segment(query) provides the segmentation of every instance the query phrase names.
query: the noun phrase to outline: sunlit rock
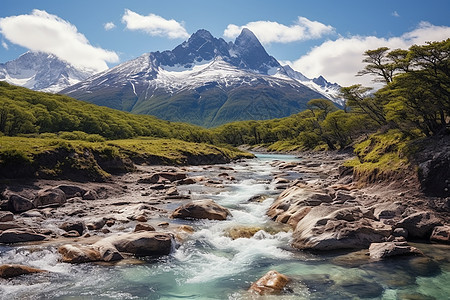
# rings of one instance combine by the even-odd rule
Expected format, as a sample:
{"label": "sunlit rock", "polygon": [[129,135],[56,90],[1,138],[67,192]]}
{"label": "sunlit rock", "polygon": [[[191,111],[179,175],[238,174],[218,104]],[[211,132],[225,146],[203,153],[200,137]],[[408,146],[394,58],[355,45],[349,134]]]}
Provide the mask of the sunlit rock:
{"label": "sunlit rock", "polygon": [[199,200],[192,201],[183,205],[179,207],[173,212],[171,216],[172,218],[191,219],[200,219],[221,220],[225,220],[230,213],[229,210],[222,206],[209,199]]}

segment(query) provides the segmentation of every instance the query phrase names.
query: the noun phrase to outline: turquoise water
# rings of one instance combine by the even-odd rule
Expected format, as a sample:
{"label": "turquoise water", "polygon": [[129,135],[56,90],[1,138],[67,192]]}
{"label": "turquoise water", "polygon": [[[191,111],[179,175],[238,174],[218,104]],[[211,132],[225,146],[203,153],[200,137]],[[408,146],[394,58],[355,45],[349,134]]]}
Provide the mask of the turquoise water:
{"label": "turquoise water", "polygon": [[[443,245],[415,244],[427,254],[427,258],[408,258],[376,262],[369,261],[365,252],[324,254],[318,255],[294,250],[289,247],[291,232],[272,230],[281,227],[265,217],[265,212],[279,192],[270,183],[271,175],[274,170],[269,163],[274,159],[289,161],[295,160],[293,156],[263,155],[257,159],[233,165],[236,182],[219,190],[206,190],[199,186],[186,186],[182,188],[191,190],[193,198],[211,198],[230,209],[233,216],[225,221],[177,222],[194,226],[196,231],[169,256],[156,259],[150,258],[120,262],[114,265],[102,264],[92,264],[72,265],[59,262],[56,250],[50,247],[44,249],[32,246],[20,247],[0,247],[0,263],[21,263],[49,270],[47,274],[20,277],[9,281],[0,281],[0,299],[450,299],[450,247]],[[246,292],[251,284],[272,268],[292,278],[290,286],[283,294],[269,297],[256,297]],[[236,225],[260,227],[262,229],[251,238],[230,239],[225,232]],[[261,194],[268,195],[267,199],[261,203],[247,202],[250,197]],[[193,175],[207,174],[211,178],[216,171],[193,168]]]}

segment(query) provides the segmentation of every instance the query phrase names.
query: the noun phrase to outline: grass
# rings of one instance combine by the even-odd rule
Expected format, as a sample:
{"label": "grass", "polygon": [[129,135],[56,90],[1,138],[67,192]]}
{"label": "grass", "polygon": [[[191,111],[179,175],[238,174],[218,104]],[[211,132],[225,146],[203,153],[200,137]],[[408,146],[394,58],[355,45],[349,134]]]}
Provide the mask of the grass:
{"label": "grass", "polygon": [[409,158],[415,150],[411,145],[411,141],[415,139],[412,135],[407,136],[399,130],[395,129],[382,133],[377,133],[372,135],[367,139],[355,146],[355,153],[357,157],[344,163],[345,166],[354,168],[354,173],[359,181],[374,182],[400,176],[409,170],[411,166]]}
{"label": "grass", "polygon": [[222,147],[201,143],[187,142],[175,139],[143,138],[102,141],[93,142],[84,140],[67,140],[49,135],[43,137],[27,137],[23,136],[15,137],[0,136],[0,177],[14,178],[19,177],[44,177],[72,179],[71,177],[83,178],[96,181],[107,179],[110,175],[100,166],[113,164],[120,170],[129,170],[126,161],[150,164],[160,164],[173,165],[225,163],[238,158],[250,158],[254,155],[229,147]]}

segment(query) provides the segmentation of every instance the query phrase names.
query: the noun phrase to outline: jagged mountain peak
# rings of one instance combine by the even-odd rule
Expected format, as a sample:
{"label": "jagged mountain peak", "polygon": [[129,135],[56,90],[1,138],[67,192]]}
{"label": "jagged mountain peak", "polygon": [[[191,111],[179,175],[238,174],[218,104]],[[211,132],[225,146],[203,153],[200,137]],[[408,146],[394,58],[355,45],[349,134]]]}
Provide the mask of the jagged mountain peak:
{"label": "jagged mountain peak", "polygon": [[91,76],[94,72],[78,68],[52,54],[41,52],[29,51],[19,56],[17,59],[4,63],[0,63],[0,80],[4,80],[12,84],[21,86],[40,91],[51,92],[58,92],[63,89],[76,83],[86,79]]}
{"label": "jagged mountain peak", "polygon": [[256,36],[252,31],[247,28],[243,28],[241,32],[234,42],[235,46],[247,46],[260,47],[264,48],[260,42]]}

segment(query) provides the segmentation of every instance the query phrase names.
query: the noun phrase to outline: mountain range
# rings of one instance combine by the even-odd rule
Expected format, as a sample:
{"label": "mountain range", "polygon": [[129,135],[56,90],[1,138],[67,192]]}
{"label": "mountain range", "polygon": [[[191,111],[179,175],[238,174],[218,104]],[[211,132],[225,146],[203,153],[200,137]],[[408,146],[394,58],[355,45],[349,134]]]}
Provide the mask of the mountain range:
{"label": "mountain range", "polygon": [[0,63],[0,79],[12,84],[22,86],[34,90],[54,93],[86,79],[95,73],[90,70],[85,70],[75,67],[69,63],[58,58],[54,55],[41,52],[33,52],[29,51],[12,61],[4,63]]}
{"label": "mountain range", "polygon": [[268,54],[255,35],[249,29],[244,29],[234,42],[227,42],[221,38],[215,38],[206,30],[200,29],[186,41],[171,50],[146,53],[139,57],[92,76],[50,55],[39,53],[28,52],[14,61],[0,65],[0,80],[5,77],[8,82],[39,90],[63,93],[75,98],[92,103],[138,114],[148,114],[170,121],[181,121],[208,127],[212,127],[237,120],[259,120],[285,117],[304,110],[308,101],[315,98],[326,98],[340,104],[338,93],[340,86],[329,82],[321,76],[317,78],[310,79],[288,66],[283,66],[273,57]]}

